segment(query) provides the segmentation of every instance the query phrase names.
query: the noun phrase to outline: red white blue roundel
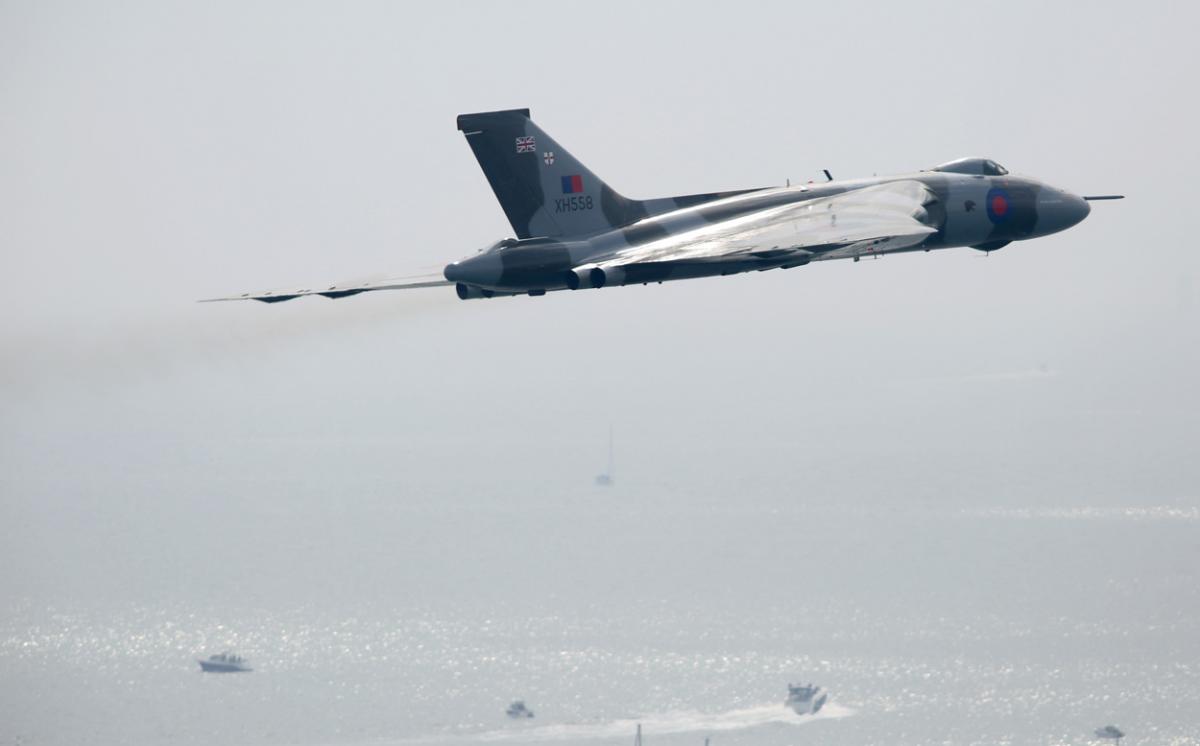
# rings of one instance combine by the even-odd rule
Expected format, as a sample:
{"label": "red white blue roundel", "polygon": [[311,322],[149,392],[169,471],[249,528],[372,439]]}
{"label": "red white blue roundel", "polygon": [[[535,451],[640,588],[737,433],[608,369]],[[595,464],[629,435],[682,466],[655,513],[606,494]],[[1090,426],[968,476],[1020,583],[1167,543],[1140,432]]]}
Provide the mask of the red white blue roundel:
{"label": "red white blue roundel", "polygon": [[994,187],[987,193],[986,200],[986,211],[989,218],[993,223],[1001,223],[1008,220],[1012,211],[1012,205],[1007,191],[1000,187]]}

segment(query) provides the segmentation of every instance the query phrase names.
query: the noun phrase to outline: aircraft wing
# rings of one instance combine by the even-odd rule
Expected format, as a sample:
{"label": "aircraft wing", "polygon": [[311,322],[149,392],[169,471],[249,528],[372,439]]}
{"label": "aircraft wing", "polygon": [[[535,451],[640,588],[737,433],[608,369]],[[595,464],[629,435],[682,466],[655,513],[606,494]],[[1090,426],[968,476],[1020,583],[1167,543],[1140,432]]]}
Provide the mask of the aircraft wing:
{"label": "aircraft wing", "polygon": [[244,293],[233,296],[203,299],[198,302],[215,302],[224,301],[255,300],[267,303],[280,302],[303,296],[318,295],[329,298],[341,298],[365,292],[381,290],[400,290],[448,286],[454,284],[442,279],[438,279],[440,275],[421,275],[423,276],[392,278],[373,281],[353,281],[318,287],[285,288],[255,293]]}
{"label": "aircraft wing", "polygon": [[937,198],[924,184],[913,180],[902,180],[853,190],[822,198],[770,208],[697,228],[614,253],[593,263],[605,269],[645,264],[668,265],[729,262],[738,264],[751,263],[765,267],[802,264],[812,260],[844,258],[896,250],[917,245],[938,229],[928,224],[930,217],[926,209]]}

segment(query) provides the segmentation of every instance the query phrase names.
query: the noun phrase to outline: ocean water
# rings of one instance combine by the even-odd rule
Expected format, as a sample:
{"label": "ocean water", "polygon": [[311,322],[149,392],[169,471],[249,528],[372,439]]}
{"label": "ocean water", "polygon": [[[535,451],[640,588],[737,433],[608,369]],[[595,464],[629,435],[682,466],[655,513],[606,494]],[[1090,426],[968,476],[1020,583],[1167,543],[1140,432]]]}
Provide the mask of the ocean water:
{"label": "ocean water", "polygon": [[[0,633],[0,738],[20,744],[335,744],[629,744],[639,722],[647,744],[797,744],[1090,743],[1092,729],[1113,721],[1128,731],[1130,743],[1200,744],[1200,623],[1195,616],[1197,509],[1170,505],[994,508],[815,506],[775,509],[708,505],[689,514],[628,499],[635,489],[618,487],[584,492],[520,517],[494,509],[371,511],[373,530],[356,517],[357,559],[403,580],[366,593],[378,576],[340,569],[323,576],[319,557],[297,557],[291,566],[255,563],[277,577],[239,580],[237,565],[260,550],[235,541],[215,556],[229,587],[199,586],[152,602],[96,597],[62,602],[6,598]],[[787,682],[816,681],[830,692],[830,704],[816,717],[799,717],[783,706]],[[226,648],[249,657],[256,671],[242,675],[202,675],[194,659]],[[445,536],[447,521],[470,538],[458,546],[435,546],[419,536]],[[510,722],[502,711],[519,697],[537,713],[532,721]],[[342,536],[331,549],[350,549]]]}

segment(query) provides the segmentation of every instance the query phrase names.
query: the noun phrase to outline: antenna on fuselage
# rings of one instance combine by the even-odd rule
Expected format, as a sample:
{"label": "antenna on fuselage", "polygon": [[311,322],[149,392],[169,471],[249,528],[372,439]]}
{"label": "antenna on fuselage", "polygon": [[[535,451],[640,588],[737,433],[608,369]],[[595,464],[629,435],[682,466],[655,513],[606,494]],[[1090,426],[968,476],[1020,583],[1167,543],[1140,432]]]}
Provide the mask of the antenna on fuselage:
{"label": "antenna on fuselage", "polygon": [[833,177],[828,169],[823,169],[823,172],[826,177],[828,182],[829,182],[833,181]]}

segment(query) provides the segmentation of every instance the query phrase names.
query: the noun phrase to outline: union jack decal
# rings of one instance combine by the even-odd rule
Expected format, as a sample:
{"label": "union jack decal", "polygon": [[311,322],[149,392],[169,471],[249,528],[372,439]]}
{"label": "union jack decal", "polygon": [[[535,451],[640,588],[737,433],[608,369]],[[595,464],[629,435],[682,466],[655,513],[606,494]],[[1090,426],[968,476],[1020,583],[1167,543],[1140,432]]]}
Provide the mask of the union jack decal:
{"label": "union jack decal", "polygon": [[515,138],[516,153],[532,153],[536,152],[536,145],[534,136],[524,136]]}

